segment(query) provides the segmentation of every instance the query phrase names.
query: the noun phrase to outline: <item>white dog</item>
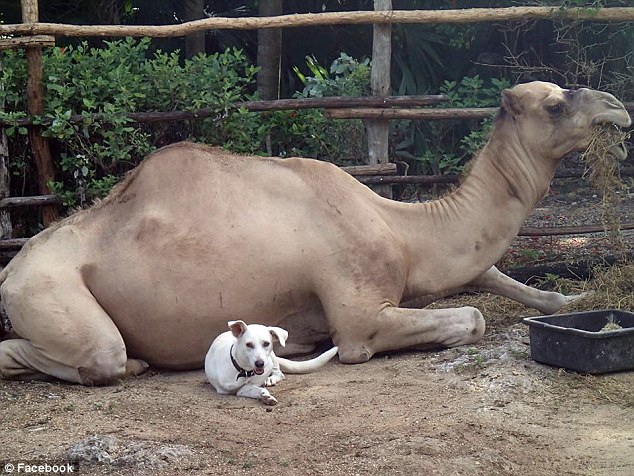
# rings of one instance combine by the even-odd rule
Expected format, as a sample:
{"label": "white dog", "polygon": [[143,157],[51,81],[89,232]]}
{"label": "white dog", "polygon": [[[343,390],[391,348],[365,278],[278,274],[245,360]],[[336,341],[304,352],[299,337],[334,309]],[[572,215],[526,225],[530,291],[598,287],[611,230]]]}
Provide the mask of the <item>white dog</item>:
{"label": "white dog", "polygon": [[338,348],[334,347],[316,358],[305,361],[292,361],[276,356],[273,350],[273,337],[275,337],[281,346],[284,346],[289,333],[280,327],[269,327],[257,324],[248,325],[240,320],[227,322],[230,330],[218,336],[211,345],[205,360],[205,372],[208,380],[219,394],[231,394],[260,400],[267,405],[275,405],[277,401],[264,386],[272,386],[284,378],[282,371],[293,373],[308,373],[316,370],[328,362],[337,353]]}

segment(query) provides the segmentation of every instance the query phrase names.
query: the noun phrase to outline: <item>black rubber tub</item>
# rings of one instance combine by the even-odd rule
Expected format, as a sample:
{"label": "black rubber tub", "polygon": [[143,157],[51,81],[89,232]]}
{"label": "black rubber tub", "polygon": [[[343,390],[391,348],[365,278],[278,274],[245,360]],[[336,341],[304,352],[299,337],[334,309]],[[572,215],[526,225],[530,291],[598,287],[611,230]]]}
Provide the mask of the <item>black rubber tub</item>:
{"label": "black rubber tub", "polygon": [[[527,318],[522,320],[529,326],[531,356],[535,361],[584,373],[596,374],[630,369],[634,368],[634,313],[610,309],[575,313]],[[604,328],[608,323],[617,324],[614,330],[605,330]]]}

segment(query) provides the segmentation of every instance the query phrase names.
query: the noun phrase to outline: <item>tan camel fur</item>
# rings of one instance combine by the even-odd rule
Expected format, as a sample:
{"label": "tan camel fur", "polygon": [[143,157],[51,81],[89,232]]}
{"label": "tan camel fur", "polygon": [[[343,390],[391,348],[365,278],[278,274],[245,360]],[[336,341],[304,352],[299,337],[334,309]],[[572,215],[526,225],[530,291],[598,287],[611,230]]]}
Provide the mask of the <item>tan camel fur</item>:
{"label": "tan camel fur", "polygon": [[568,91],[548,83],[535,82],[506,89],[492,135],[461,186],[445,199],[419,204],[400,203],[382,198],[333,165],[309,159],[279,159],[238,156],[200,145],[183,143],[165,147],[152,154],[103,201],[64,220],[34,237],[0,274],[2,302],[19,338],[0,341],[0,374],[5,378],[24,378],[48,375],[83,384],[97,384],[144,371],[147,364],[176,369],[201,368],[209,345],[231,319],[284,327],[290,335],[285,354],[311,351],[317,341],[332,338],[343,363],[364,363],[377,352],[427,346],[455,346],[477,342],[484,334],[485,322],[477,308],[425,309],[406,307],[424,304],[463,287],[482,289],[504,295],[546,312],[554,312],[567,300],[563,295],[535,290],[507,278],[494,267],[537,202],[545,195],[560,157],[587,146],[593,124],[605,122],[627,127],[631,121],[622,104],[609,94],[586,89]]}

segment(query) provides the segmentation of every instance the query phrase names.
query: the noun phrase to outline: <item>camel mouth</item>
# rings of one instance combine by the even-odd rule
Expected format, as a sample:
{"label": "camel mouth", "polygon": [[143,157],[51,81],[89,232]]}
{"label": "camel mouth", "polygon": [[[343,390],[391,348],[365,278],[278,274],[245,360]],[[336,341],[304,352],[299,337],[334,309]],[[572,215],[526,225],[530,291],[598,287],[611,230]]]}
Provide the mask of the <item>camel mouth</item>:
{"label": "camel mouth", "polygon": [[625,128],[629,127],[632,123],[631,117],[625,109],[621,107],[621,109],[604,112],[597,114],[592,120],[592,125],[614,125],[621,128]]}
{"label": "camel mouth", "polygon": [[627,114],[623,116],[617,117],[610,117],[614,115],[601,114],[592,120],[592,125],[612,125],[616,126],[620,128],[625,128],[629,127],[632,123],[631,118]]}
{"label": "camel mouth", "polygon": [[610,157],[616,159],[617,163],[624,161],[628,154],[626,143],[630,133],[624,131],[614,123],[599,123],[593,126],[592,134],[588,140],[588,142],[583,155],[591,169],[597,166],[603,167],[605,163],[613,163]]}

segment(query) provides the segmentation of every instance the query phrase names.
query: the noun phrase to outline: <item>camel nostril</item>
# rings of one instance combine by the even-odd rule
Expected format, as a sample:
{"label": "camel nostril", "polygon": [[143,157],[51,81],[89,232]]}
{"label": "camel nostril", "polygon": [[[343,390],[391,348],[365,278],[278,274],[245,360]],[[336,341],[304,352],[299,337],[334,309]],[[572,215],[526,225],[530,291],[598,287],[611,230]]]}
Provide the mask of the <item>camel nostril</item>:
{"label": "camel nostril", "polygon": [[256,368],[263,368],[264,366],[264,361],[262,360],[257,360],[255,363]]}

